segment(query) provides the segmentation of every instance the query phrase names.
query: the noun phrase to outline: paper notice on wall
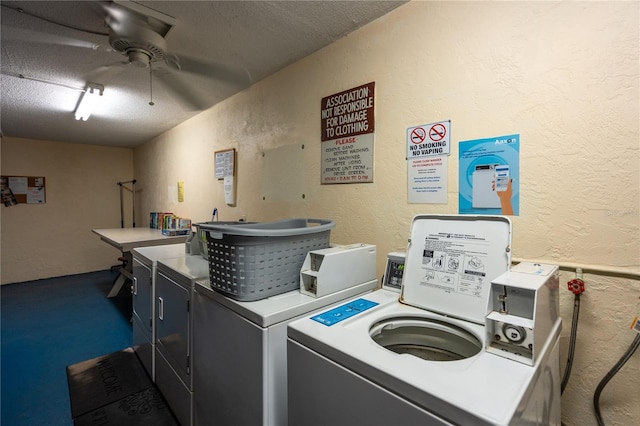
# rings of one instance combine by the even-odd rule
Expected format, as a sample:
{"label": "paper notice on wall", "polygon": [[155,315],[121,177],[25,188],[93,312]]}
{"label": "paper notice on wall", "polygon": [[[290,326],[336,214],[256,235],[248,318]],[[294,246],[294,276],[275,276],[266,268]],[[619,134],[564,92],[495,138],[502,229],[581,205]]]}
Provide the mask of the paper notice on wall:
{"label": "paper notice on wall", "polygon": [[224,191],[225,203],[229,205],[235,205],[235,192],[234,175],[228,175],[224,177]]}
{"label": "paper notice on wall", "polygon": [[45,196],[44,193],[44,187],[29,187],[26,194],[26,199],[28,204],[39,204],[44,203]]}
{"label": "paper notice on wall", "polygon": [[447,204],[447,156],[434,157],[410,158],[408,161],[408,203],[417,204],[421,203],[428,204]]}
{"label": "paper notice on wall", "polygon": [[9,187],[10,187],[14,194],[27,194],[28,190],[28,177],[9,177],[8,180]]}
{"label": "paper notice on wall", "polygon": [[176,185],[168,185],[167,192],[168,202],[171,203],[177,203],[178,201],[178,189]]}
{"label": "paper notice on wall", "polygon": [[519,166],[519,156],[520,134],[507,135],[459,142],[459,214],[514,215],[519,215],[519,195],[520,191]]}
{"label": "paper notice on wall", "polygon": [[19,203],[36,204],[44,204],[46,200],[45,193],[45,177],[23,176],[2,176],[2,189],[3,201],[6,206],[14,205]]}
{"label": "paper notice on wall", "polygon": [[322,142],[321,165],[322,163],[321,179],[321,183],[325,184],[373,182],[373,164],[374,134],[366,134],[337,140]]}

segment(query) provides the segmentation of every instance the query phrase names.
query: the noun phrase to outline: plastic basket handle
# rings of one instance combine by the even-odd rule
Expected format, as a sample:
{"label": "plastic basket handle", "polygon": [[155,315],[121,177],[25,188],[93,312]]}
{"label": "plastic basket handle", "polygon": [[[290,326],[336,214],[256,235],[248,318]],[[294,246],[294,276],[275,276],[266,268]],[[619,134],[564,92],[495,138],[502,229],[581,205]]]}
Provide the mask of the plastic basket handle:
{"label": "plastic basket handle", "polygon": [[[272,237],[311,234],[327,231],[335,227],[335,222],[331,220],[319,219],[291,219],[276,222],[260,223],[235,226],[214,226],[216,225],[202,226],[208,232],[210,237],[214,239],[222,239],[225,234],[229,234],[241,236]],[[317,226],[306,226],[310,223],[317,224]]]}

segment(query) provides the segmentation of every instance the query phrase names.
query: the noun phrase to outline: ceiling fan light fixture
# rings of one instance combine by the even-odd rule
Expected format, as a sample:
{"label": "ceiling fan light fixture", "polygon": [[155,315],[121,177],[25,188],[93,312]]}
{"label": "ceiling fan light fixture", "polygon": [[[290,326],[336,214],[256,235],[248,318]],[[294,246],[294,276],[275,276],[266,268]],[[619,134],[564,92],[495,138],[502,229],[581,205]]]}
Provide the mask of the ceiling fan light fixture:
{"label": "ceiling fan light fixture", "polygon": [[87,121],[87,120],[99,102],[104,92],[104,86],[90,82],[85,89],[77,106],[75,112],[75,119],[78,120]]}

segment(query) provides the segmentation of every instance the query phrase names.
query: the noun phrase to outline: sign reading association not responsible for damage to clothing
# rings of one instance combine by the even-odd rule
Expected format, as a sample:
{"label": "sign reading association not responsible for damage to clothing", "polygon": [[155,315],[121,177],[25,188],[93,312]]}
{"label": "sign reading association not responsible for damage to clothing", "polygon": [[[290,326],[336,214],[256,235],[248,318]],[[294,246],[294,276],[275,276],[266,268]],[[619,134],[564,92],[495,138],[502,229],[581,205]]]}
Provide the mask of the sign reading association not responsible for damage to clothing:
{"label": "sign reading association not responsible for damage to clothing", "polygon": [[412,127],[407,129],[407,159],[420,157],[450,155],[450,120]]}
{"label": "sign reading association not responsible for damage to clothing", "polygon": [[367,84],[354,88],[323,98],[321,102],[321,137],[322,143],[321,184],[328,184],[373,182],[373,146],[375,125],[374,120],[374,94],[375,82]]}
{"label": "sign reading association not responsible for damage to clothing", "polygon": [[323,98],[321,102],[321,142],[337,139],[346,138],[362,134],[373,133],[375,129],[374,116],[374,95],[375,81],[367,84],[332,95]]}

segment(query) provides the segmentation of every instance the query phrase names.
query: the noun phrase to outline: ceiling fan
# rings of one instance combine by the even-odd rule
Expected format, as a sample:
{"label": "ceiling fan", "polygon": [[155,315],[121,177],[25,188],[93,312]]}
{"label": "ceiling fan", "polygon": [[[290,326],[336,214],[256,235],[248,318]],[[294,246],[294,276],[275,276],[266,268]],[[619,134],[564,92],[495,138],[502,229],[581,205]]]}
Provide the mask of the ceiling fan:
{"label": "ceiling fan", "polygon": [[[147,68],[153,62],[167,59],[172,55],[167,55],[167,45],[164,38],[177,22],[173,17],[143,6],[133,2],[122,2],[114,1],[113,3],[103,4],[102,8],[106,13],[105,21],[109,29],[109,44],[114,50],[123,54],[128,58],[128,62],[136,67]],[[171,64],[179,66],[177,61]]]}
{"label": "ceiling fan", "polygon": [[[210,106],[197,92],[180,78],[183,73],[187,73],[221,81],[240,88],[246,88],[252,83],[247,71],[213,63],[169,51],[165,38],[177,23],[176,19],[166,14],[132,1],[115,0],[106,2],[89,2],[106,24],[110,49],[124,56],[126,60],[107,64],[91,71],[84,77],[87,81],[106,85],[122,71],[129,67],[148,70],[150,98],[149,104],[153,106],[153,76],[160,77],[160,81],[189,107],[198,111]],[[23,30],[18,29],[21,39],[79,47],[89,47],[95,50],[105,50],[90,43],[34,32],[27,33]]]}
{"label": "ceiling fan", "polygon": [[105,22],[109,30],[109,46],[126,57],[126,61],[101,67],[90,74],[90,78],[96,78],[102,73],[110,73],[111,69],[126,66],[149,69],[150,85],[150,99],[149,104],[153,106],[152,89],[152,75],[160,76],[164,84],[189,105],[199,110],[207,107],[190,87],[177,80],[169,77],[177,72],[184,72],[222,80],[228,83],[244,88],[251,83],[248,74],[235,71],[225,67],[186,56],[174,54],[168,50],[165,37],[177,23],[175,18],[135,2],[129,1],[114,0],[108,3],[98,3],[105,15]]}

